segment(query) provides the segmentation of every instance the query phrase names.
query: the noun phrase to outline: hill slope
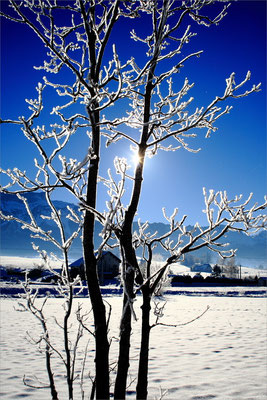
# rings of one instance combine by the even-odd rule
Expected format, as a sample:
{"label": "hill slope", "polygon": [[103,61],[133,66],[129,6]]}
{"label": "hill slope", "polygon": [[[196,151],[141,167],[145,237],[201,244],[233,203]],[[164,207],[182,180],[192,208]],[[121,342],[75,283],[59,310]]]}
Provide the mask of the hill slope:
{"label": "hill slope", "polygon": [[[8,221],[0,220],[1,243],[1,254],[8,256],[19,256],[30,257],[36,255],[31,244],[33,241],[48,252],[52,251],[58,253],[58,249],[51,243],[36,239],[31,238],[28,230],[22,229],[19,223],[12,221]],[[248,236],[242,233],[233,232],[229,232],[223,242],[230,242],[232,247],[238,249],[237,256],[237,260],[244,265],[256,267],[260,265],[266,266],[267,262],[267,232],[262,232],[253,236]],[[44,230],[52,230],[55,237],[59,239],[59,232],[53,220],[42,219],[40,215],[49,216],[51,212],[46,202],[44,193],[29,193],[25,195],[26,196],[33,215],[37,222]],[[25,209],[23,202],[14,195],[9,195],[1,193],[1,210],[6,215],[13,215],[25,221],[31,221]],[[76,228],[76,224],[67,218],[68,211],[67,206],[71,206],[77,213],[78,209],[77,205],[61,201],[54,201],[54,204],[61,213],[67,235],[70,235],[72,231]],[[72,259],[79,258],[82,253],[81,239],[79,236],[74,242],[70,251],[70,256]],[[151,223],[149,227],[150,232],[157,231],[160,236],[168,231],[168,225],[163,223]],[[195,253],[194,256],[204,260],[210,258],[207,254],[208,250],[204,249]],[[96,241],[95,246],[99,246],[100,240],[99,234],[101,231],[101,225],[96,222]],[[157,248],[155,253],[166,255],[163,249]],[[134,229],[137,229],[137,223],[134,223]]]}

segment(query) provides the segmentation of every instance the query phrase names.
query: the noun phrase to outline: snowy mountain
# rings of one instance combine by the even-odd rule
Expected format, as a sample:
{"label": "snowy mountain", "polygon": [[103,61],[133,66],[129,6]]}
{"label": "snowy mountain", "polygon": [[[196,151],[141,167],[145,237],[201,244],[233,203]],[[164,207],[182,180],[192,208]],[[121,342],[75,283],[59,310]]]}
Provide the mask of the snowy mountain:
{"label": "snowy mountain", "polygon": [[[60,254],[58,249],[52,243],[31,237],[31,232],[27,229],[21,229],[21,224],[15,221],[10,221],[0,220],[1,244],[1,255],[8,255],[29,257],[36,254],[32,247],[32,242],[49,252],[54,252]],[[23,195],[27,200],[31,211],[38,225],[46,231],[52,231],[54,237],[60,241],[60,232],[56,224],[53,219],[45,219],[40,216],[51,217],[51,210],[46,201],[44,193],[28,193]],[[15,195],[9,195],[1,193],[1,210],[4,215],[12,215],[26,222],[30,222],[30,218],[25,207],[23,202]],[[69,237],[77,225],[66,217],[70,213],[66,206],[70,206],[74,211],[78,212],[78,208],[76,205],[61,201],[54,201],[54,205],[61,214],[65,230],[66,236]],[[81,253],[81,241],[78,237],[74,242],[71,249],[71,258],[79,257]]]}
{"label": "snowy mountain", "polygon": [[[26,229],[22,229],[19,223],[12,221],[8,221],[0,220],[1,255],[14,256],[22,256],[27,257],[36,256],[36,252],[32,248],[31,242],[33,242],[49,252],[52,251],[58,254],[58,249],[51,243],[36,239],[30,238],[30,232]],[[261,232],[258,234],[250,237],[242,233],[233,232],[229,232],[223,242],[230,242],[232,248],[238,248],[237,261],[243,265],[257,267],[260,265],[267,266],[267,232]],[[46,202],[44,193],[29,193],[24,195],[27,199],[32,213],[38,224],[45,230],[51,230],[57,239],[59,239],[59,232],[57,227],[53,220],[44,219],[39,216],[50,216],[51,211]],[[30,222],[29,216],[22,201],[14,195],[9,195],[1,193],[1,209],[4,215],[13,215],[22,220]],[[78,212],[78,206],[62,201],[54,201],[55,207],[61,212],[62,218],[67,236],[71,234],[77,225],[66,217],[69,213],[67,206],[71,207],[74,211]],[[70,251],[70,257],[73,259],[79,258],[82,254],[81,235],[74,241]],[[163,223],[150,223],[149,230],[151,233],[157,231],[158,235],[162,235],[168,231],[168,225]],[[216,261],[216,257],[210,260],[211,257],[206,249],[193,253],[194,259],[198,258],[203,261]],[[96,223],[96,247],[100,242],[99,234],[101,231],[101,227],[100,223]],[[158,247],[155,252],[165,256],[167,255],[162,248]],[[134,223],[134,229],[137,229],[137,223]],[[173,239],[175,240],[175,234]]]}

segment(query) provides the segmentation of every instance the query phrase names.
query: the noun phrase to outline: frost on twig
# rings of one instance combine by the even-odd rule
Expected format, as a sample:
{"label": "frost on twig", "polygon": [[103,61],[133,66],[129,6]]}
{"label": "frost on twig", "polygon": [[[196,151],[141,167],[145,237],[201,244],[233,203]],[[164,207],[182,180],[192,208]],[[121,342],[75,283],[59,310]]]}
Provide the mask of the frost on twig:
{"label": "frost on twig", "polygon": [[156,318],[154,324],[150,327],[153,328],[159,326],[173,327],[184,326],[192,323],[201,318],[210,308],[210,306],[207,306],[205,310],[201,313],[192,319],[188,321],[178,324],[171,324],[160,322],[159,323],[160,319],[164,316],[164,309],[166,305],[166,302],[162,304],[159,302],[154,302],[154,314]]}
{"label": "frost on twig", "polygon": [[[174,222],[174,218],[177,212],[176,209],[171,217],[167,217],[164,209],[163,212],[170,225],[170,230],[160,237],[157,232],[151,233],[147,232],[149,224],[139,224],[139,233],[135,232],[135,239],[137,244],[143,248],[143,257],[147,266],[147,271],[142,284],[137,290],[139,290],[149,282],[151,293],[155,292],[156,288],[167,269],[172,263],[182,261],[185,254],[198,250],[205,247],[214,252],[223,258],[233,257],[237,250],[229,248],[229,243],[223,243],[219,240],[226,236],[227,232],[233,231],[238,232],[242,232],[248,235],[254,234],[260,230],[267,229],[267,215],[261,212],[267,208],[267,198],[262,204],[252,203],[252,193],[245,200],[242,195],[229,199],[226,192],[210,190],[208,193],[204,187],[203,191],[204,195],[205,208],[203,211],[206,215],[208,225],[203,229],[197,222],[193,228],[187,228],[184,224],[186,217],[184,216],[180,222]],[[165,251],[169,252],[170,256],[163,265],[155,271],[151,272],[152,254],[157,246],[161,246]]]}
{"label": "frost on twig", "polygon": [[[214,125],[218,119],[232,109],[228,106],[221,108],[220,103],[230,98],[239,98],[260,90],[260,83],[242,91],[243,87],[250,79],[251,75],[249,71],[244,79],[237,84],[234,72],[226,80],[226,87],[222,96],[216,96],[207,107],[196,107],[194,112],[190,111],[194,100],[189,94],[190,90],[194,85],[186,78],[180,87],[176,84],[175,75],[190,58],[199,57],[203,50],[189,52],[186,56],[180,57],[195,34],[189,24],[182,30],[181,25],[187,14],[196,22],[208,26],[218,23],[226,14],[228,4],[213,18],[201,15],[204,2],[195,2],[193,7],[176,7],[172,1],[164,4],[164,29],[158,31],[159,27],[153,21],[151,34],[144,38],[133,30],[131,34],[133,40],[143,43],[147,48],[148,61],[139,66],[133,57],[123,63],[115,45],[112,46],[112,55],[107,65],[100,65],[107,39],[111,14],[103,5],[103,14],[94,22],[95,44],[98,55],[96,69],[98,73],[97,85],[90,77],[90,45],[88,45],[88,31],[81,31],[85,15],[76,2],[70,7],[65,8],[70,11],[65,26],[57,25],[56,11],[58,6],[56,2],[52,7],[49,1],[40,2],[37,6],[36,2],[25,2],[24,7],[19,3],[11,1],[12,14],[1,13],[1,15],[12,20],[19,20],[31,28],[48,49],[47,60],[39,68],[50,74],[60,74],[63,65],[73,73],[73,83],[52,82],[44,75],[43,82],[37,85],[38,98],[26,100],[32,115],[26,118],[22,116],[19,120],[4,120],[0,122],[20,124],[26,137],[36,145],[48,168],[57,179],[55,184],[70,189],[66,182],[67,174],[69,182],[75,175],[76,185],[80,184],[79,189],[72,191],[75,196],[81,197],[83,176],[87,169],[80,171],[90,159],[90,151],[83,160],[74,165],[73,160],[68,161],[61,155],[62,172],[57,171],[52,164],[71,138],[82,128],[90,130],[93,120],[93,112],[107,111],[117,100],[128,99],[128,110],[119,117],[107,118],[103,114],[99,122],[102,134],[106,136],[108,145],[122,138],[136,145],[139,143],[135,134],[129,134],[128,126],[139,131],[147,124],[146,143],[151,156],[161,149],[171,151],[181,148],[194,152],[198,151],[187,141],[197,136],[196,129],[204,129],[207,137],[218,128]],[[60,99],[59,104],[54,106],[51,113],[56,118],[51,130],[41,125],[33,126],[33,122],[39,118],[44,106],[43,93],[47,87],[51,87]],[[153,15],[154,11],[162,13],[160,4],[141,2],[137,5],[119,4],[118,14],[132,18],[143,12]],[[152,70],[153,74],[150,93],[151,101],[148,120],[144,115],[145,104],[148,94],[146,90]],[[55,140],[56,150],[49,156],[41,142],[46,139]],[[78,103],[86,106],[87,112],[76,112]],[[161,72],[156,74],[154,63],[162,65]],[[74,19],[72,12],[81,14],[82,20]],[[176,20],[172,16],[180,13],[180,17]],[[173,50],[167,51],[169,45],[174,45]],[[66,97],[68,102],[61,103]],[[24,8],[29,9],[26,14]]]}
{"label": "frost on twig", "polygon": [[[73,210],[69,208],[70,214],[66,216],[77,224],[77,229],[72,232],[67,239],[65,235],[65,232],[60,213],[53,204],[48,191],[46,195],[47,204],[50,208],[50,215],[40,215],[40,220],[45,219],[50,221],[50,225],[53,229],[47,230],[43,229],[33,214],[27,198],[17,193],[17,197],[23,202],[28,219],[22,220],[22,219],[12,215],[6,215],[0,210],[0,218],[7,221],[15,221],[22,227],[20,228],[30,230],[32,239],[40,239],[46,242],[50,242],[58,249],[62,251],[68,250],[74,239],[78,236],[83,224],[83,219]],[[39,246],[34,246],[34,249],[38,251],[46,263],[47,261],[47,256],[45,250],[39,251]],[[59,235],[55,235],[55,229],[58,229]],[[61,239],[57,239],[58,236]]]}
{"label": "frost on twig", "polygon": [[[199,130],[209,137],[217,128],[217,121],[232,110],[226,101],[244,97],[260,90],[260,84],[248,85],[251,75],[249,71],[241,80],[233,73],[228,77],[220,95],[212,98],[204,105],[199,105],[191,94],[194,83],[187,78],[177,79],[177,74],[191,61],[201,56],[202,49],[193,48],[195,33],[191,22],[206,26],[217,25],[226,14],[229,3],[206,15],[214,1],[200,0],[178,2],[173,0],[159,1],[93,1],[82,0],[63,2],[56,0],[9,0],[6,12],[0,11],[2,17],[27,26],[36,36],[45,48],[44,60],[36,69],[44,72],[43,80],[36,85],[37,99],[27,99],[28,113],[14,119],[2,118],[0,123],[18,126],[27,140],[34,146],[37,154],[30,172],[19,168],[1,170],[7,181],[0,191],[19,195],[24,204],[28,219],[24,221],[15,216],[1,215],[4,219],[18,222],[23,228],[30,230],[35,239],[52,242],[61,252],[63,260],[58,288],[59,294],[65,298],[63,327],[66,371],[69,388],[69,398],[73,398],[72,388],[74,365],[71,350],[76,350],[82,333],[82,319],[73,348],[69,342],[69,318],[72,312],[74,285],[79,284],[79,279],[71,281],[69,267],[69,249],[82,230],[87,281],[95,319],[96,357],[96,370],[101,371],[93,381],[92,397],[109,398],[109,380],[107,322],[104,305],[97,279],[97,260],[94,250],[96,220],[102,224],[98,257],[106,247],[120,246],[122,261],[122,279],[124,291],[124,304],[121,322],[122,343],[130,342],[130,329],[123,329],[135,315],[133,305],[136,291],[141,290],[147,301],[156,293],[170,265],[176,261],[182,260],[185,254],[206,247],[225,258],[233,255],[235,250],[227,250],[220,240],[228,231],[255,232],[266,227],[266,218],[261,213],[267,204],[249,206],[251,198],[243,201],[241,197],[229,200],[225,192],[204,192],[205,210],[208,226],[203,229],[197,222],[191,230],[185,226],[186,215],[177,220],[178,209],[169,217],[163,212],[169,227],[167,233],[150,232],[149,224],[139,222],[138,231],[132,234],[133,222],[138,210],[142,188],[145,157],[156,155],[159,150],[174,151],[181,149],[197,153],[200,149],[193,144]],[[116,157],[114,162],[116,178],[110,168],[106,177],[100,177],[99,172],[102,165],[102,138],[106,140],[107,151],[119,140],[125,141],[138,152],[139,159],[132,177],[128,172],[128,162],[122,157]],[[113,25],[122,18],[137,18],[134,30],[131,26],[127,33],[139,47],[136,53],[127,58],[113,38]],[[39,217],[56,226],[59,235],[55,237],[53,230],[42,228],[30,208],[24,193],[44,191],[50,211]],[[68,207],[68,220],[77,225],[71,234],[66,233],[62,216],[53,203],[52,196],[57,189],[64,190],[78,202],[80,210]],[[108,198],[105,211],[97,209],[97,187],[102,183],[106,186]],[[158,245],[169,254],[160,266],[153,265],[153,254]],[[129,346],[122,346],[124,363],[118,370],[127,375]],[[138,264],[136,250],[141,247],[144,261],[142,268]],[[148,22],[145,36],[143,32],[143,15]],[[35,245],[35,249],[47,260],[47,254]],[[48,350],[60,355],[47,340]],[[131,196],[124,196],[126,188],[130,187]],[[130,200],[128,206],[123,206],[125,198]],[[123,393],[113,397],[124,398],[126,388]],[[48,98],[53,98],[53,104],[49,105]],[[49,107],[48,114],[44,110],[44,106]],[[147,323],[147,333],[151,329]],[[112,109],[116,104],[116,113]]]}
{"label": "frost on twig", "polygon": [[[63,319],[63,323],[59,323],[55,317],[56,328],[60,329],[59,335],[62,331],[62,340],[64,344],[64,348],[59,349],[53,342],[53,338],[50,318],[47,317],[47,311],[46,309],[49,298],[48,294],[42,299],[38,298],[38,292],[27,277],[23,285],[25,293],[21,295],[20,307],[19,311],[30,311],[33,316],[38,320],[41,328],[41,332],[38,338],[34,338],[32,333],[28,332],[28,336],[30,343],[36,346],[40,353],[44,353],[46,358],[46,366],[48,375],[49,383],[40,382],[37,376],[24,376],[23,381],[25,385],[36,389],[45,388],[49,388],[53,399],[57,399],[57,392],[54,377],[54,372],[56,360],[58,360],[63,364],[66,371],[66,381],[68,389],[72,391],[73,382],[75,378],[76,360],[79,351],[79,343],[83,335],[84,328],[89,332],[91,331],[85,326],[85,322],[88,318],[89,313],[83,314],[79,304],[76,312],[77,316],[77,327],[72,325],[68,324],[69,313],[71,312],[71,297],[67,295],[66,301],[63,305],[64,312],[60,314]],[[72,326],[72,334],[68,329]],[[83,369],[85,364],[85,358],[83,364]]]}

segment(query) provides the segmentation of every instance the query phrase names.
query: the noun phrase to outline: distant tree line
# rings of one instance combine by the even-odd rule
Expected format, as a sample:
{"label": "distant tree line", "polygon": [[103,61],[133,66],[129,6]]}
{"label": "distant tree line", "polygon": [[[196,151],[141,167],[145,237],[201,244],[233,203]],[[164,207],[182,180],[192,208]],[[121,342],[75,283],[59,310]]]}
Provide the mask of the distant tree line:
{"label": "distant tree line", "polygon": [[171,278],[171,286],[178,286],[182,285],[187,286],[255,286],[262,285],[266,286],[266,281],[256,275],[254,277],[250,276],[243,279],[230,277],[227,277],[223,275],[219,276],[211,275],[204,277],[199,273],[194,276],[188,275],[176,275]]}

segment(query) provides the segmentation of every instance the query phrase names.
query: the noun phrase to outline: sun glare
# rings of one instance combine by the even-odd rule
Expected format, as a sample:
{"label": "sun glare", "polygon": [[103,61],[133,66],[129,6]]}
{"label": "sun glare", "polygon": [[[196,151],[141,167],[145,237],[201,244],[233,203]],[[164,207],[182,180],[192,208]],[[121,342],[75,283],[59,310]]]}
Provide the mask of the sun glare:
{"label": "sun glare", "polygon": [[131,160],[133,167],[136,167],[140,161],[140,158],[137,151],[136,151],[132,154],[131,159]]}

